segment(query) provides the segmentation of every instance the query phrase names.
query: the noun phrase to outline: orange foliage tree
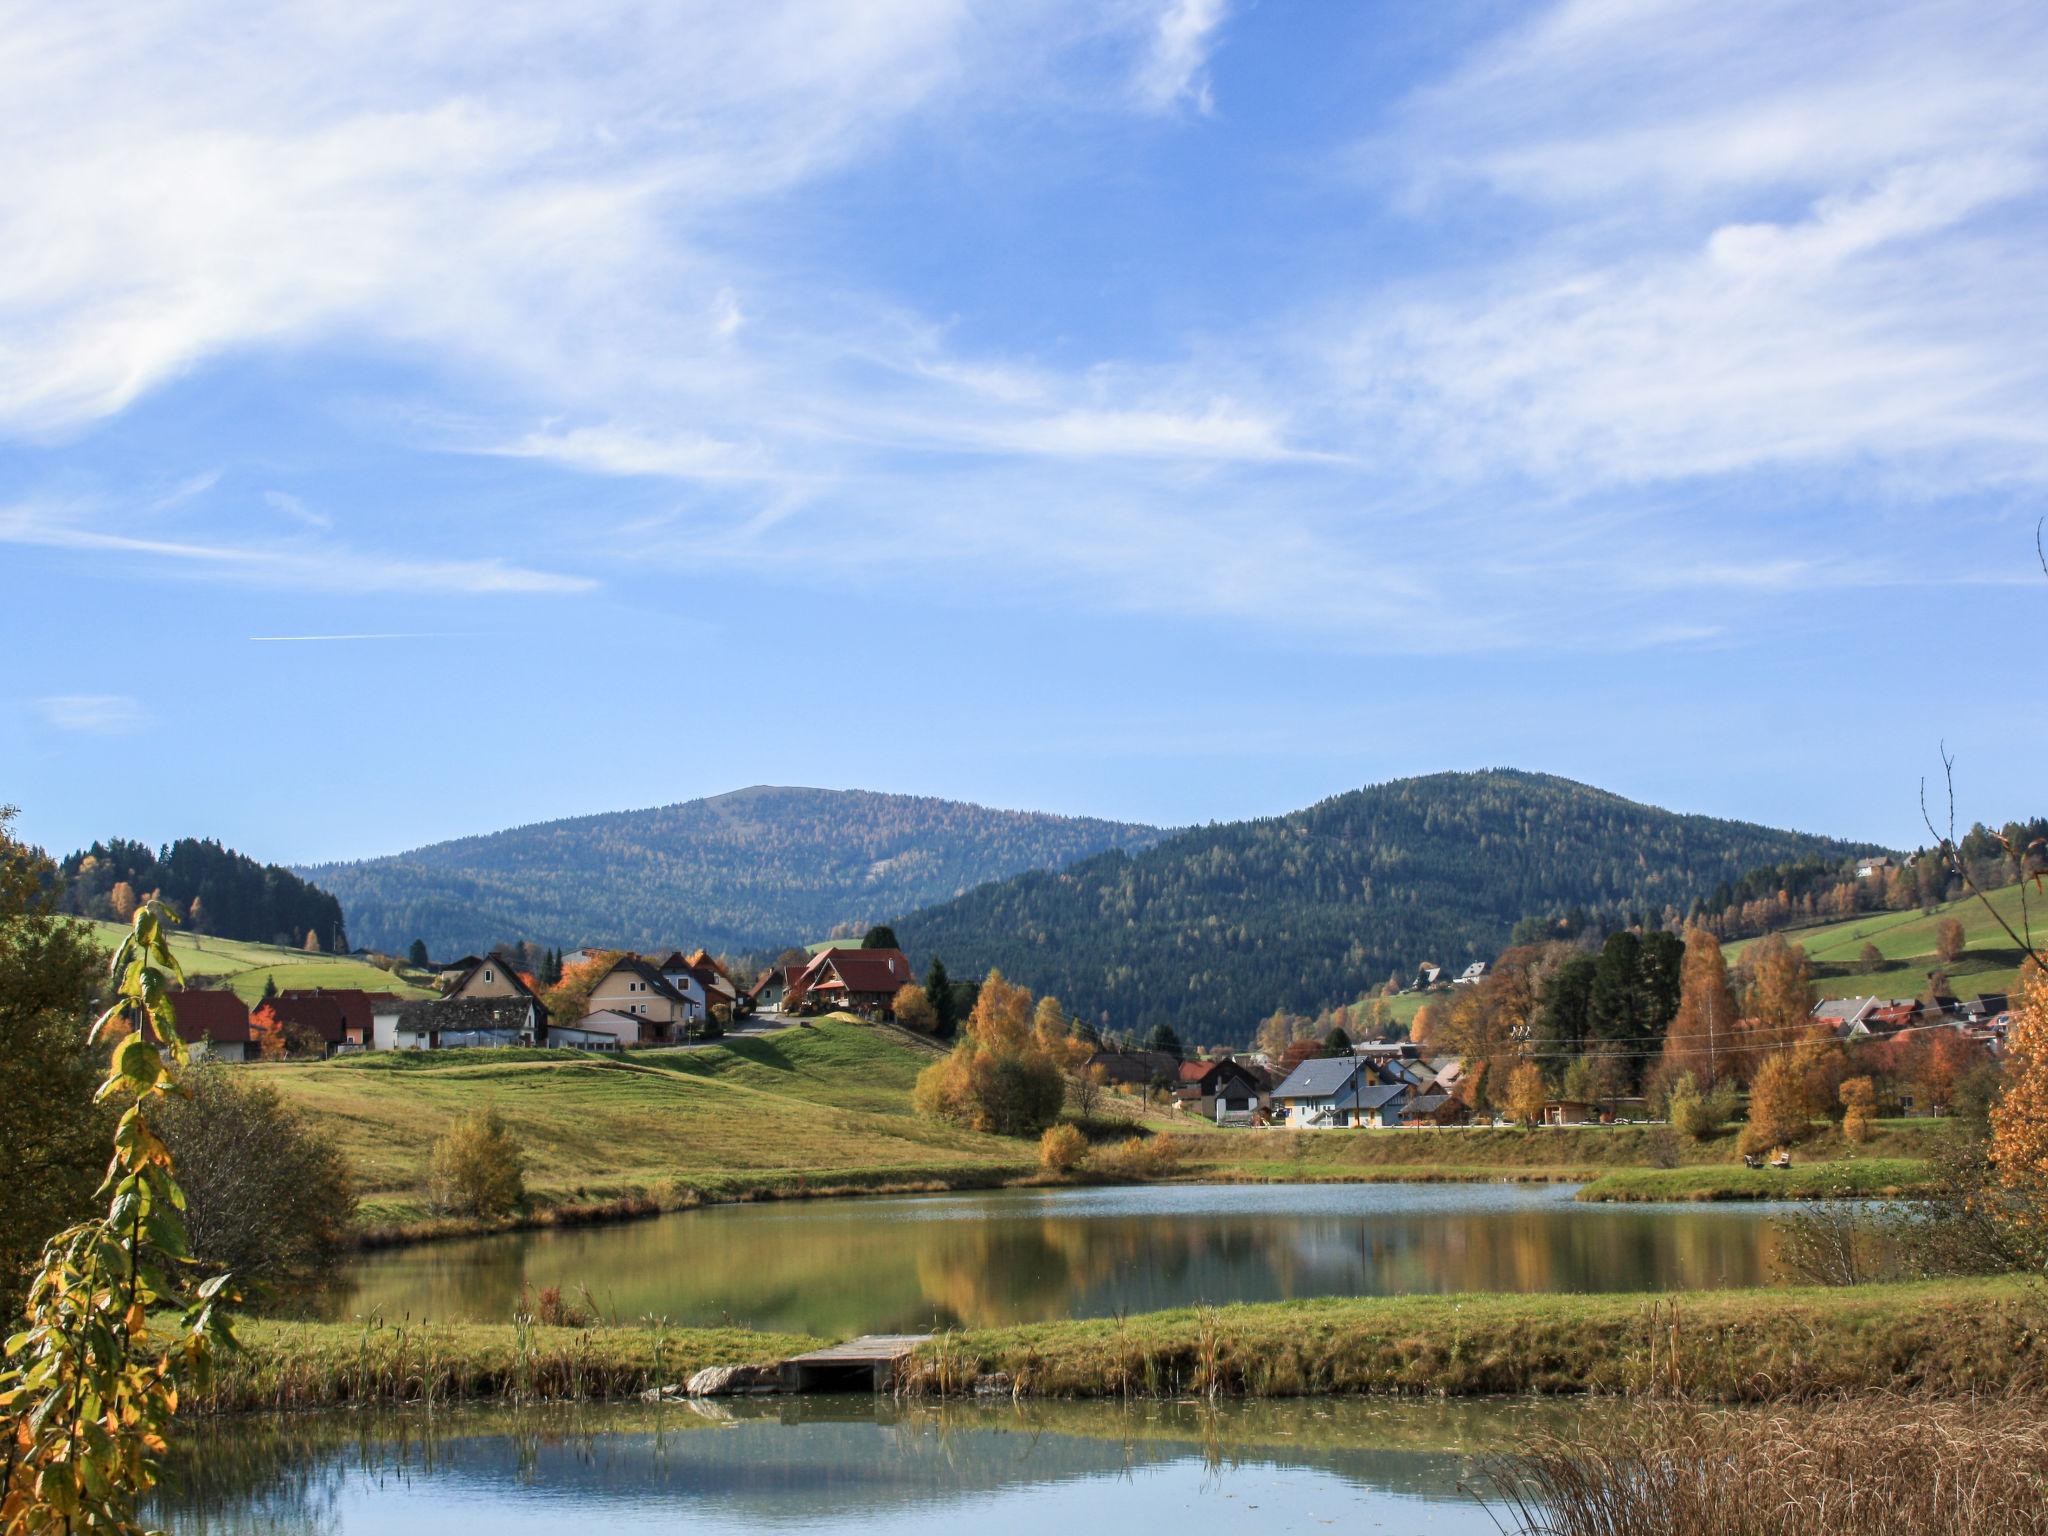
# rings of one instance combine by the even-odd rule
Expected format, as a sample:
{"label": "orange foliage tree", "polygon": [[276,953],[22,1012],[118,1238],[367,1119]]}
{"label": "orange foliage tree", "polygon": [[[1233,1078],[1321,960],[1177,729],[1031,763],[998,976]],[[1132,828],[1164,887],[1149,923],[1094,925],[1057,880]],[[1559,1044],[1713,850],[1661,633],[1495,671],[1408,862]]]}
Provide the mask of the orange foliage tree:
{"label": "orange foliage tree", "polygon": [[2048,1230],[2048,978],[2030,964],[2022,976],[2008,1034],[2004,1092],[1991,1108],[1991,1158],[2004,1188],[2021,1198],[2026,1220],[2037,1229]]}
{"label": "orange foliage tree", "polygon": [[912,1099],[919,1112],[989,1133],[1035,1137],[1057,1118],[1066,1097],[1065,1067],[1069,1042],[1063,1035],[1056,1048],[1036,1027],[1032,993],[991,971],[984,981],[958,1043],[947,1056],[919,1073]]}
{"label": "orange foliage tree", "polygon": [[259,1059],[266,1061],[281,1061],[286,1058],[287,1050],[282,1024],[270,1007],[266,1005],[253,1010],[249,1022],[252,1053]]}

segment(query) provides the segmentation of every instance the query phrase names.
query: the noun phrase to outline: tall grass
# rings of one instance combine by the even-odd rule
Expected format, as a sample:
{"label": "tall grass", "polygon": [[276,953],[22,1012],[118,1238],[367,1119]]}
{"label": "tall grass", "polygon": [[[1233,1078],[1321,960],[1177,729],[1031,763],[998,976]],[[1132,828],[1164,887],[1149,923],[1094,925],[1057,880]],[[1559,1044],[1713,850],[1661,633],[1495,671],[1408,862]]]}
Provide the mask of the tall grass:
{"label": "tall grass", "polygon": [[1544,1434],[1517,1454],[1493,1461],[1488,1478],[1515,1531],[1538,1536],[1827,1536],[1850,1531],[1888,1536],[2030,1536],[2048,1532],[2048,1400],[2013,1394],[1990,1400],[1936,1401],[1874,1394],[1778,1412],[1707,1410],[1688,1403],[1643,1403],[1620,1412],[1593,1415],[1569,1431]]}

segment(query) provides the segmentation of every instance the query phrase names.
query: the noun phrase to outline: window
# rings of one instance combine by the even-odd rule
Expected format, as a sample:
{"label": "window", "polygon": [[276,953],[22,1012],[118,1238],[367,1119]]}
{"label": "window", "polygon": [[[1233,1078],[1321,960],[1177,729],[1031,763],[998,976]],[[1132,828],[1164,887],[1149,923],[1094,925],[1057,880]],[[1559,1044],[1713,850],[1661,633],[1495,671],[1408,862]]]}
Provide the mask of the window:
{"label": "window", "polygon": [[494,981],[494,973],[490,968],[486,968],[484,975],[484,981],[489,982]]}

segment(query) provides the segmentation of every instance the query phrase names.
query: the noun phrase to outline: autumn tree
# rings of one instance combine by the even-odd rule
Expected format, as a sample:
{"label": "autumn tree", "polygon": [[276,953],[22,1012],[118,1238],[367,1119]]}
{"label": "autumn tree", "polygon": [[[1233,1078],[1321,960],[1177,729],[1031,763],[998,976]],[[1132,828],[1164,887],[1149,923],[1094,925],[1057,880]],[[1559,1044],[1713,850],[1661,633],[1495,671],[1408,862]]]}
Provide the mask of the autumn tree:
{"label": "autumn tree", "polygon": [[1963,924],[1959,918],[1949,917],[1937,927],[1935,952],[1937,960],[1945,964],[1951,963],[1961,958],[1965,951],[1967,943]]}
{"label": "autumn tree", "polygon": [[1859,965],[1866,972],[1878,972],[1885,968],[1885,957],[1874,943],[1866,942],[1859,952]]}
{"label": "autumn tree", "polygon": [[2008,1035],[2004,1091],[1990,1106],[1991,1157],[2001,1184],[2020,1204],[2019,1220],[2033,1229],[2036,1236],[2048,1234],[2048,978],[2030,964],[2020,978]]}
{"label": "autumn tree", "polygon": [[982,983],[954,1051],[919,1074],[912,1099],[919,1112],[999,1135],[1036,1135],[1053,1122],[1064,1103],[1066,1088],[1060,1060],[1037,1035],[1032,993],[991,971]]}
{"label": "autumn tree", "polygon": [[1736,1006],[1719,940],[1705,928],[1697,925],[1686,933],[1679,1004],[1663,1047],[1662,1059],[1673,1071],[1690,1074],[1696,1082],[1710,1085],[1730,1070],[1737,1047],[1735,1030]]}
{"label": "autumn tree", "polygon": [[1439,1041],[1442,1033],[1447,1011],[1435,1002],[1426,1002],[1419,1008],[1410,1021],[1409,1038],[1419,1045],[1432,1045]]}
{"label": "autumn tree", "polygon": [[524,1153],[495,1107],[486,1106],[471,1112],[433,1145],[429,1178],[430,1199],[441,1210],[488,1219],[510,1215],[525,1204]]}
{"label": "autumn tree", "polygon": [[1766,1033],[1784,1042],[1809,1023],[1814,1001],[1811,964],[1802,946],[1786,942],[1782,935],[1772,933],[1754,942],[1744,956],[1746,1014],[1758,1020]]}
{"label": "autumn tree", "polygon": [[287,1058],[287,1044],[282,1024],[267,1002],[251,1012],[249,1023],[251,1052],[258,1060],[268,1061],[281,1061]]}
{"label": "autumn tree", "polygon": [[1738,1140],[1741,1152],[1752,1155],[1794,1145],[1807,1137],[1811,1129],[1805,1086],[1791,1051],[1773,1053],[1760,1067],[1751,1086],[1748,1119]]}
{"label": "autumn tree", "polygon": [[205,923],[209,919],[200,895],[193,895],[187,910],[186,924],[190,932],[197,934],[205,932]]}
{"label": "autumn tree", "polygon": [[1541,1123],[1545,1102],[1545,1087],[1541,1070],[1534,1062],[1524,1062],[1515,1066],[1509,1074],[1505,1107],[1510,1117],[1525,1128],[1533,1128]]}
{"label": "autumn tree", "polygon": [[130,922],[138,905],[138,899],[132,885],[125,879],[114,885],[109,895],[109,904],[116,920],[123,923]]}
{"label": "autumn tree", "polygon": [[1837,1092],[1844,1111],[1842,1130],[1845,1140],[1855,1144],[1866,1143],[1872,1132],[1876,1109],[1875,1085],[1869,1076],[1860,1076],[1843,1080]]}
{"label": "autumn tree", "polygon": [[316,930],[309,928],[306,933],[302,947],[305,952],[314,953],[320,952],[321,944]]}
{"label": "autumn tree", "polygon": [[914,983],[905,985],[895,993],[891,1006],[895,1021],[901,1026],[922,1033],[936,1033],[937,1015],[925,987]]}

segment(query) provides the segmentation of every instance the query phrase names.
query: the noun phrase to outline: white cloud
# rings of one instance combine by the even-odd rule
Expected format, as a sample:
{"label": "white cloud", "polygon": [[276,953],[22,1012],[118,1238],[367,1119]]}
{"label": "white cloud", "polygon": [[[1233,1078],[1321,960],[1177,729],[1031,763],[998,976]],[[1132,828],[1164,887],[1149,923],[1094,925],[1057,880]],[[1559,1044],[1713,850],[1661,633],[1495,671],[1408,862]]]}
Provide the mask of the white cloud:
{"label": "white cloud", "polygon": [[325,530],[332,527],[331,518],[310,508],[298,497],[289,493],[273,490],[265,492],[263,498],[266,504],[279,513],[305,527]]}
{"label": "white cloud", "polygon": [[72,733],[107,736],[134,734],[148,727],[153,721],[152,715],[138,699],[126,695],[82,694],[46,697],[35,701],[35,708],[47,724],[55,729]]}
{"label": "white cloud", "polygon": [[1609,483],[1730,474],[1771,466],[1938,465],[1950,491],[2048,477],[2048,291],[2039,281],[2038,220],[2048,188],[2048,13],[1998,6],[1860,8],[1856,23],[1789,3],[1731,6],[1684,0],[1634,6],[1580,0],[1511,35],[1446,84],[1419,97],[1378,157],[1406,166],[1426,213],[1479,195],[1480,218],[1518,232],[1501,256],[1406,285],[1354,317],[1331,356],[1357,410],[1453,477],[1507,469],[1584,491]]}
{"label": "white cloud", "polygon": [[1205,114],[1213,108],[1212,88],[1207,72],[1207,63],[1227,11],[1227,0],[1173,0],[1158,17],[1150,51],[1132,82],[1139,100],[1153,111],[1163,111],[1186,101]]}
{"label": "white cloud", "polygon": [[20,505],[0,508],[0,544],[122,556],[148,557],[153,571],[307,590],[447,594],[567,594],[594,590],[598,584],[590,577],[514,566],[495,556],[445,560],[394,558],[327,543],[282,544],[274,542],[229,543],[141,537],[94,526],[79,510]]}

